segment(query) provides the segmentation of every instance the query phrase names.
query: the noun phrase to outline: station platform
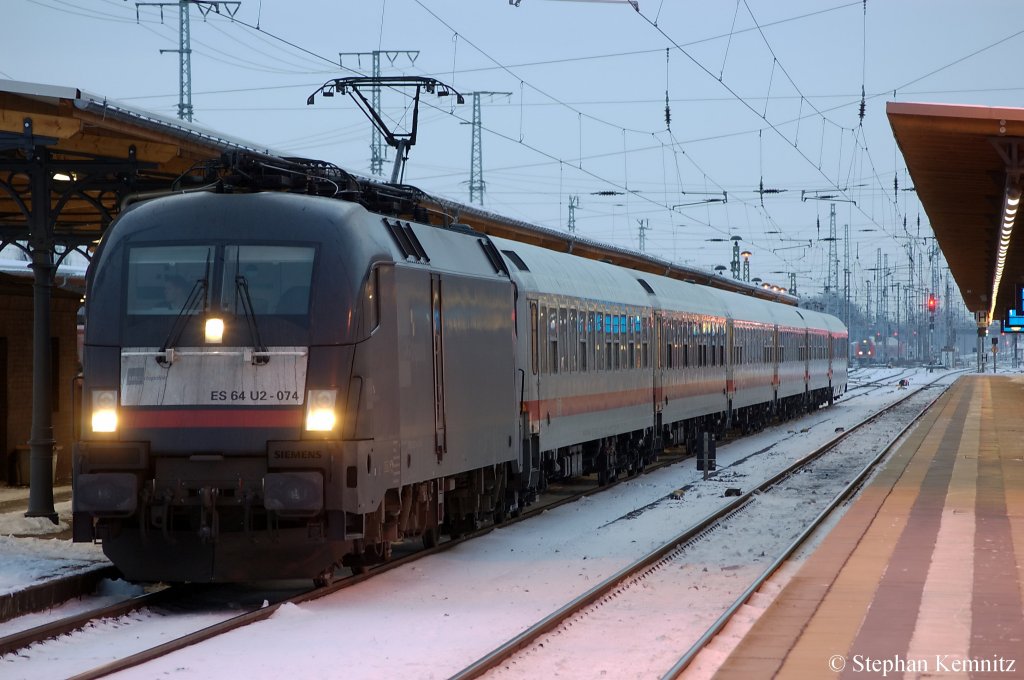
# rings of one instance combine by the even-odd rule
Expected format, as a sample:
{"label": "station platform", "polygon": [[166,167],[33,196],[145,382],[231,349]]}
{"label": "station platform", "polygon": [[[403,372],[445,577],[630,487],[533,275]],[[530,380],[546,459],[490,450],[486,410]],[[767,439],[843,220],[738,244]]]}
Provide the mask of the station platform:
{"label": "station platform", "polygon": [[714,676],[721,679],[777,678],[1024,678],[1024,377],[975,375],[962,377],[942,395],[754,625]]}

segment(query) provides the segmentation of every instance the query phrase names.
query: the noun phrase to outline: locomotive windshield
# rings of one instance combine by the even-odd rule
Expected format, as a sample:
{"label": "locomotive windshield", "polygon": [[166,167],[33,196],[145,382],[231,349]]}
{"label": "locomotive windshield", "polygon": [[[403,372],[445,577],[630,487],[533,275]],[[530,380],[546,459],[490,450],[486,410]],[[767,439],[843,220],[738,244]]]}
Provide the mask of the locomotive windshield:
{"label": "locomotive windshield", "polygon": [[[152,247],[136,247],[129,250],[128,265],[127,314],[132,315],[178,315],[196,284],[207,281],[214,256],[214,247],[209,245],[176,245]],[[206,299],[185,312],[192,314],[200,312],[208,306],[208,292],[203,291]]]}
{"label": "locomotive windshield", "polygon": [[221,308],[235,315],[244,315],[243,291],[247,287],[254,315],[304,315],[308,312],[315,249],[311,247],[255,245],[230,245],[225,247],[225,259],[221,292]]}
{"label": "locomotive windshield", "polygon": [[[127,315],[134,316],[197,314],[211,308],[211,298],[220,301],[214,307],[230,314],[245,315],[240,287],[243,283],[248,290],[255,315],[304,315],[308,313],[315,251],[314,247],[266,245],[168,245],[161,246],[131,247],[128,257]],[[201,304],[182,307],[198,283],[203,290]],[[221,284],[215,291],[211,284],[219,268]]]}

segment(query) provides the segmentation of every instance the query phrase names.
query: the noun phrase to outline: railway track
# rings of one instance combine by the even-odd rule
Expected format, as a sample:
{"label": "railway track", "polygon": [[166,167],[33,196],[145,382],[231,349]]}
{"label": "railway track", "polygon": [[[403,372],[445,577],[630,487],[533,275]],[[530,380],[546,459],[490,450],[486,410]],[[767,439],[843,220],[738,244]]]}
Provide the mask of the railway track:
{"label": "railway track", "polygon": [[[451,677],[462,680],[493,672],[495,677],[520,677],[537,673],[539,668],[567,667],[589,640],[607,640],[620,667],[630,667],[641,677],[664,674],[664,678],[677,677],[732,616],[840,504],[850,497],[901,437],[935,400],[915,392],[868,418],[715,511],[658,548],[630,564]],[[768,535],[744,537],[744,546],[756,553],[777,555],[760,574],[743,573],[738,564],[721,578],[751,579],[736,599],[717,599],[716,604],[705,602],[699,589],[695,598],[692,589],[710,579],[697,569],[688,570],[690,562],[703,563],[702,556],[723,554],[736,544],[735,527],[742,526],[746,513],[790,514],[807,501],[807,469],[820,465],[839,447],[915,398],[926,406],[857,471],[830,493],[831,500],[822,508],[815,507],[812,517],[795,539]],[[653,600],[671,603],[671,609],[682,612],[717,610],[718,615],[703,635],[697,632],[695,641],[682,657],[651,659],[657,631],[666,631],[667,644],[677,644],[673,631],[683,634]],[[611,642],[636,636],[635,630],[652,629],[650,642],[636,646],[637,658],[630,662],[622,661],[623,650]],[[798,490],[792,503],[781,505],[773,499],[789,484]],[[592,650],[586,661],[589,669],[615,672],[602,667]],[[643,667],[648,658],[659,668]],[[710,545],[716,536],[719,543]]]}
{"label": "railway track", "polygon": [[[248,608],[240,614],[227,616],[210,625],[186,632],[170,640],[102,664],[69,677],[79,680],[102,677],[126,669],[259,621],[268,619],[285,604],[301,604],[349,588],[377,575],[396,569],[428,556],[449,550],[464,542],[487,534],[497,528],[520,522],[557,507],[612,488],[615,484],[600,487],[595,480],[582,483],[552,486],[546,496],[519,515],[499,525],[489,525],[454,539],[445,540],[430,548],[405,548],[405,553],[364,573],[344,576],[327,586],[307,590]],[[104,620],[117,620],[146,609],[181,609],[183,600],[192,596],[194,588],[182,587],[168,587],[157,591],[66,617],[0,638],[0,656],[19,654],[31,646],[90,627]],[[647,473],[686,458],[675,450],[666,454],[646,469]]]}
{"label": "railway track", "polygon": [[[140,664],[196,643],[255,622],[269,618],[285,603],[300,604],[348,588],[374,576],[405,565],[413,561],[454,547],[465,541],[488,533],[496,527],[488,526],[458,539],[444,542],[431,549],[423,550],[397,558],[388,563],[374,568],[366,574],[346,577],[326,587],[306,591],[261,607],[254,607],[237,615],[225,617],[213,624],[197,630],[192,630],[175,638],[119,659],[98,666],[76,676],[81,678],[98,677]],[[581,498],[613,487],[598,487],[595,482],[553,488],[544,502],[533,505],[518,518],[499,525],[503,527],[564,504],[575,502]],[[56,633],[41,630],[35,635],[26,632],[14,647],[19,649]],[[656,464],[648,467],[649,471],[674,463],[685,457],[678,452],[670,452]],[[80,619],[75,625],[69,622],[56,624],[53,629],[73,630],[97,619]]]}

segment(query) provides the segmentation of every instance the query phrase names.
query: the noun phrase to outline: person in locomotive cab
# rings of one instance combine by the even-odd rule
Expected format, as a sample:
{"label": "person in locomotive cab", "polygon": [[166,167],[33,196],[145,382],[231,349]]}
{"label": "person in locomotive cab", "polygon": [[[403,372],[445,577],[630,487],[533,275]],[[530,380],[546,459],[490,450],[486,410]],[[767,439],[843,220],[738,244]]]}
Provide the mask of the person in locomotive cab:
{"label": "person in locomotive cab", "polygon": [[189,291],[188,286],[184,278],[178,275],[169,275],[165,277],[164,286],[164,298],[162,306],[172,310],[179,310],[184,304],[188,297]]}

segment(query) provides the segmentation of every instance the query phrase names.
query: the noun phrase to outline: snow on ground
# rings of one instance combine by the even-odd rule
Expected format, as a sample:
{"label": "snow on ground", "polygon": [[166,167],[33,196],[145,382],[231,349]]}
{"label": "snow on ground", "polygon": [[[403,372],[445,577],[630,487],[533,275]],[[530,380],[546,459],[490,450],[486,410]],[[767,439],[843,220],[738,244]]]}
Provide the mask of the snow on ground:
{"label": "snow on ground", "polygon": [[[906,393],[895,386],[898,378],[910,378],[911,390],[938,376],[907,369],[869,369],[851,373],[851,392],[834,407],[717,448],[719,474],[704,482],[691,460],[626,482],[595,496],[544,513],[540,517],[498,530],[450,550],[378,576],[333,595],[298,606],[283,607],[270,619],[117,675],[122,678],[243,676],[248,678],[305,677],[388,678],[402,675],[419,678],[446,678],[687,527],[726,501],[721,494],[741,467],[748,486],[835,437],[836,428],[848,427]],[[66,673],[38,658],[6,666],[4,677],[59,677]],[[34,559],[26,554],[16,571],[54,573],[54,559],[66,559],[66,549]],[[0,546],[0,580],[8,570],[6,556],[22,552],[23,539],[6,538]],[[689,484],[681,500],[640,511]],[[651,630],[638,626],[636,644],[650,644]],[[855,385],[880,380],[883,385],[859,390]]]}
{"label": "snow on ground", "polygon": [[[52,534],[67,531],[70,525],[71,505],[68,501],[54,505],[58,515],[59,525],[54,525],[48,518],[28,518],[24,517],[26,504],[19,509],[0,513],[0,594],[13,592],[39,582],[93,569],[109,563],[98,544],[73,544],[70,540],[53,538]],[[27,489],[3,489],[0,495],[0,502],[27,498]]]}

